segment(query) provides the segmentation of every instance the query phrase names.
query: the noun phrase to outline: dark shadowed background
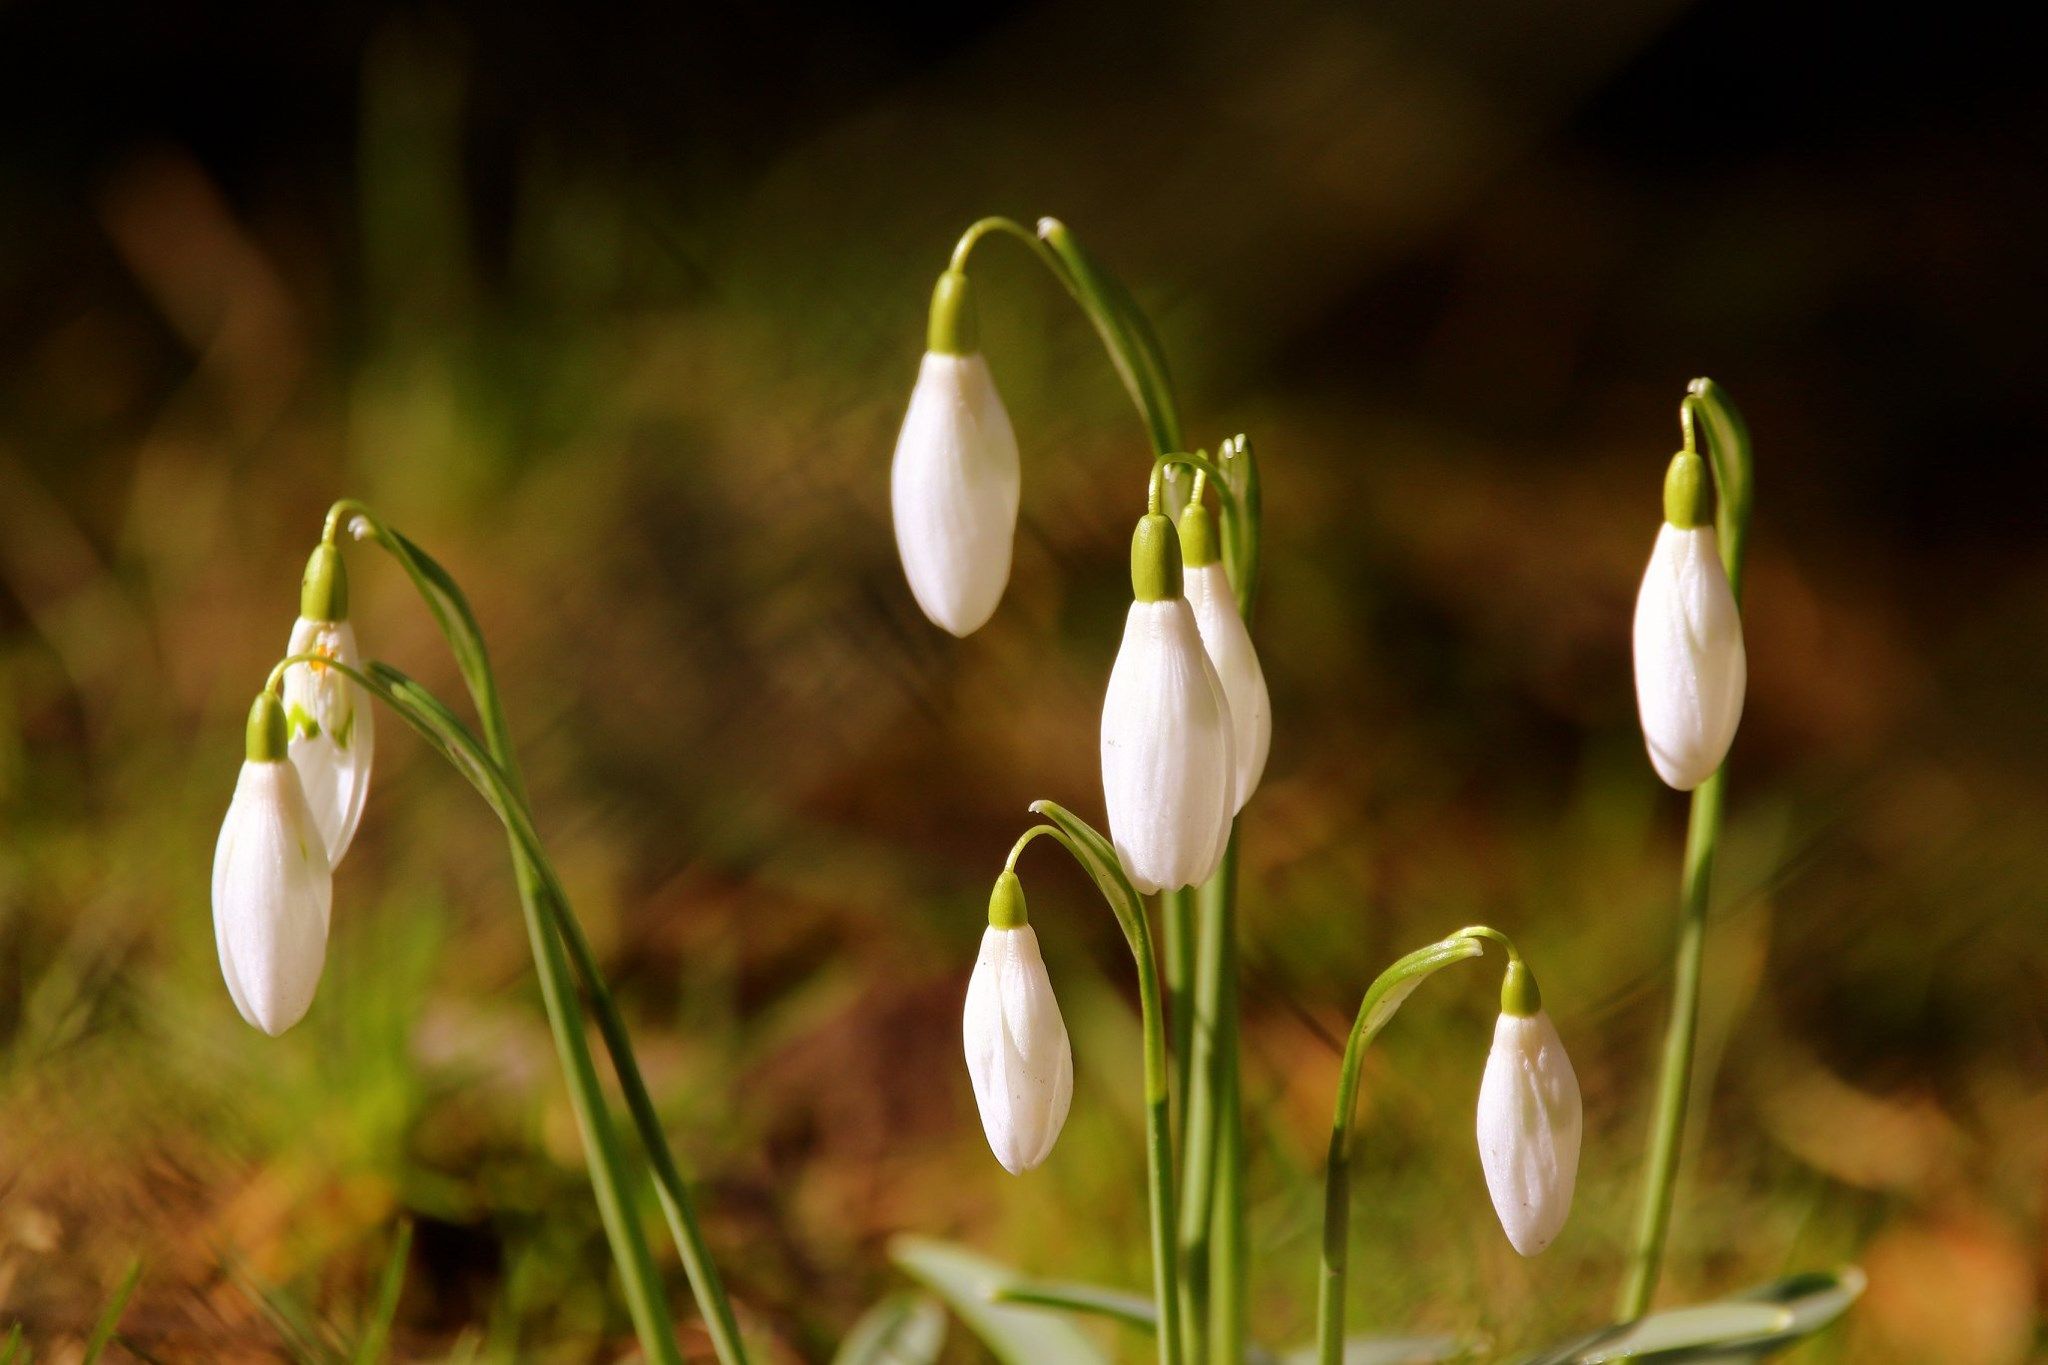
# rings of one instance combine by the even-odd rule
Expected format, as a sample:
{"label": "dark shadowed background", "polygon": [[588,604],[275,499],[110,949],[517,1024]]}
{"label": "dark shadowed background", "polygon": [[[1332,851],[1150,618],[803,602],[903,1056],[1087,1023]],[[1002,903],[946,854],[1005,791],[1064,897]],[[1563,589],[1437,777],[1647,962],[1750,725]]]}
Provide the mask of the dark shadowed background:
{"label": "dark shadowed background", "polygon": [[[956,643],[921,618],[896,567],[885,477],[936,271],[973,217],[1056,213],[1127,279],[1161,331],[1195,441],[1250,431],[1266,473],[1268,558],[1257,632],[1275,703],[1273,759],[1244,836],[1255,1330],[1276,1343],[1307,1335],[1334,1048],[1363,987],[1392,956],[1480,917],[1523,939],[1585,1083],[1589,1128],[1574,1223],[1541,1261],[1514,1257],[1487,1207],[1470,1126],[1493,1000],[1490,969],[1433,983],[1371,1060],[1361,1118],[1354,1323],[1532,1343],[1601,1319],[1620,1268],[1664,1003],[1684,802],[1654,782],[1635,730],[1627,628],[1686,380],[1709,373],[1744,407],[1760,463],[1747,607],[1751,676],[1710,947],[1705,1048],[1666,1295],[1675,1302],[1798,1268],[1860,1261],[1871,1292],[1803,1361],[2017,1363],[2041,1351],[2048,1115],[2048,661],[2048,341],[2048,113],[2037,54],[2000,10],[1707,4],[983,5],[937,20],[809,6],[0,5],[0,1314],[50,1359],[72,1359],[131,1257],[145,1268],[123,1330],[141,1359],[282,1359],[281,1314],[346,1337],[404,1218],[416,1225],[394,1350],[399,1359],[616,1360],[632,1348],[535,990],[499,831],[465,785],[388,716],[363,834],[338,877],[330,967],[309,1020],[276,1042],[238,1020],[215,966],[206,874],[240,754],[240,716],[289,632],[299,571],[332,498],[362,496],[448,562],[479,605],[551,844],[620,991],[744,1317],[772,1359],[817,1360],[894,1277],[885,1241],[901,1229],[954,1236],[1042,1274],[1143,1283],[1136,1027],[1121,940],[1083,882],[1048,854],[1025,867],[1078,1058],[1073,1120],[1045,1169],[1014,1180],[986,1152],[959,1053],[959,1007],[990,880],[1037,796],[1100,818],[1096,717],[1122,614],[1147,451],[1089,328],[1027,255],[998,240],[976,253],[988,350],[1024,448],[1024,508],[1010,593],[987,629]],[[350,555],[364,647],[454,694],[446,653],[389,562]]]}

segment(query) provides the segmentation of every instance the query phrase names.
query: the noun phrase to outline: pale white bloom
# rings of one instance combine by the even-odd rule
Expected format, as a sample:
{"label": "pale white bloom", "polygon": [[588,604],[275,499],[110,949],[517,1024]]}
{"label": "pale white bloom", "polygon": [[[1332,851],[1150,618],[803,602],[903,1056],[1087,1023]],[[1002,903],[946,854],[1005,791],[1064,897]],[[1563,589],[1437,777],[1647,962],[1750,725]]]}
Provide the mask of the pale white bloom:
{"label": "pale white bloom", "polygon": [[221,970],[237,1009],[248,1022],[275,1037],[300,1020],[310,1005],[324,965],[333,885],[325,847],[295,768],[288,761],[251,758],[244,763],[217,845],[212,882],[212,902]]}
{"label": "pale white bloom", "polygon": [[1020,495],[1020,461],[1015,435],[984,358],[979,354],[949,354],[926,352],[897,443],[892,466],[892,503],[897,542],[906,577],[922,610],[933,622],[957,636],[967,636],[986,622],[999,602],[1009,576]]}
{"label": "pale white bloom", "polygon": [[987,927],[966,997],[962,1029],[966,1058],[986,1137],[999,1162],[1015,1175],[1035,1168],[1049,1156],[1068,1114],[1072,1096],[1073,1068],[1069,1038],[1050,984],[1034,930],[1027,924],[1009,928]]}
{"label": "pale white bloom", "polygon": [[1500,1014],[1477,1102],[1477,1139],[1488,1190],[1510,1243],[1524,1256],[1535,1256],[1549,1245],[1567,1220],[1574,1192],[1583,1126],[1581,1093],[1575,1073],[1547,1011],[1526,1015]]}
{"label": "pale white bloom", "polygon": [[1733,740],[1742,711],[1746,685],[1746,660],[1740,616],[1719,553],[1712,524],[1681,528],[1667,521],[1661,528],[1639,592],[1634,621],[1635,675],[1640,718],[1651,762],[1662,779],[1676,790],[1690,791],[1719,769]]}
{"label": "pale white bloom", "polygon": [[[305,797],[321,833],[330,867],[338,865],[354,838],[367,800],[374,746],[373,711],[360,686],[333,669],[312,663],[289,667],[284,678],[284,699],[290,736],[289,755],[303,785]],[[360,659],[352,626],[347,622],[299,618],[293,626],[286,656],[315,652],[358,667]]]}
{"label": "pale white bloom", "polygon": [[1262,669],[1222,563],[1216,562],[1184,569],[1184,591],[1195,617],[1205,649],[1218,675],[1232,720],[1235,773],[1233,812],[1241,810],[1257,787],[1266,764],[1271,736],[1270,700]]}
{"label": "pale white bloom", "polygon": [[1231,716],[1220,681],[1204,647],[1193,611],[1184,597],[1133,602],[1105,696],[1100,737],[1102,771],[1111,840],[1136,889],[1144,894],[1197,884],[1213,876],[1223,856],[1233,819],[1236,776]]}

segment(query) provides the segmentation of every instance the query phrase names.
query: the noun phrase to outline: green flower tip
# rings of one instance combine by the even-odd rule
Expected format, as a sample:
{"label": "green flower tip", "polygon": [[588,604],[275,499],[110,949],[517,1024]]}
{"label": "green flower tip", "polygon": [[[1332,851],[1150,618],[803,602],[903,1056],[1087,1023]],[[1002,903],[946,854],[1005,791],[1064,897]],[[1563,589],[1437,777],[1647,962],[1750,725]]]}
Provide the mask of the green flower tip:
{"label": "green flower tip", "polygon": [[1198,568],[1217,562],[1220,558],[1220,550],[1214,520],[1205,505],[1191,501],[1183,511],[1178,526],[1179,542],[1183,564],[1188,568]]}
{"label": "green flower tip", "polygon": [[1512,959],[1504,975],[1501,994],[1501,1009],[1503,1014],[1518,1017],[1532,1017],[1543,1009],[1540,993],[1534,975],[1520,959]]}
{"label": "green flower tip", "polygon": [[988,921],[992,928],[1011,929],[1025,927],[1028,923],[1026,901],[1020,879],[1012,870],[1004,870],[996,881],[989,900]]}
{"label": "green flower tip", "polygon": [[1680,529],[1690,529],[1704,524],[1709,520],[1708,507],[1709,482],[1704,460],[1697,453],[1686,451],[1674,456],[1668,469],[1664,490],[1665,521]]}
{"label": "green flower tip", "polygon": [[1131,558],[1134,597],[1140,602],[1154,602],[1174,599],[1182,596],[1182,569],[1179,537],[1170,519],[1161,513],[1151,513],[1139,519],[1133,536]]}
{"label": "green flower tip", "polygon": [[928,350],[933,353],[961,356],[974,354],[979,348],[977,315],[967,276],[963,272],[949,269],[940,276],[933,291],[928,324]]}
{"label": "green flower tip", "polygon": [[340,551],[334,544],[322,543],[313,552],[302,579],[300,614],[304,619],[322,621],[341,621],[347,619],[348,611],[347,577]]}
{"label": "green flower tip", "polygon": [[267,690],[258,695],[250,709],[246,729],[245,755],[248,760],[259,762],[279,762],[287,757],[287,726],[284,708],[279,696]]}

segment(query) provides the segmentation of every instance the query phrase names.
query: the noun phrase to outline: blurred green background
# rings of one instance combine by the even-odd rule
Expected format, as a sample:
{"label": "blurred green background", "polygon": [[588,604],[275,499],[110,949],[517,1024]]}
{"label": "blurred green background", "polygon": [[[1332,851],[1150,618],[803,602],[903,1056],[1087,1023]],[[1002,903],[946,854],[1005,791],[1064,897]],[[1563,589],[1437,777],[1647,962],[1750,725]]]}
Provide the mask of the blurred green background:
{"label": "blurred green background", "polygon": [[[1868,1298],[1802,1361],[2017,1363],[2043,1351],[2048,965],[2048,553],[2043,552],[2048,100],[2015,12],[1950,5],[1911,16],[1741,4],[981,5],[940,20],[818,6],[23,5],[0,6],[0,1313],[51,1359],[72,1359],[132,1256],[145,1268],[123,1332],[141,1359],[279,1360],[291,1329],[349,1339],[403,1219],[416,1226],[393,1348],[399,1359],[616,1360],[633,1352],[532,979],[501,837],[483,805],[389,716],[363,831],[338,878],[331,963],[309,1020],[278,1042],[241,1023],[217,977],[206,881],[249,698],[286,641],[302,562],[333,497],[366,498],[451,565],[490,633],[545,831],[617,984],[745,1320],[769,1360],[817,1360],[894,1277],[885,1242],[901,1229],[956,1237],[1041,1274],[1145,1282],[1136,1027],[1122,941],[1082,880],[1048,853],[1024,867],[1078,1057],[1072,1122],[1044,1170],[1013,1180],[987,1154],[959,1053],[958,1012],[989,882],[1037,796],[1100,818],[1095,733],[1146,465],[1142,436],[1085,324],[1025,253],[995,241],[976,255],[988,349],[1025,451],[1024,507],[1011,590],[991,626],[958,644],[922,620],[896,567],[885,478],[934,275],[972,217],[1058,213],[1130,282],[1162,332],[1194,440],[1253,433],[1269,516],[1259,637],[1276,711],[1272,765],[1245,824],[1246,1017],[1257,1332],[1277,1344],[1307,1337],[1335,1047],[1365,984],[1392,956],[1480,917],[1523,939],[1584,1081],[1589,1126],[1574,1222],[1542,1260],[1517,1259],[1492,1221],[1470,1128],[1494,996],[1491,968],[1440,978],[1409,1007],[1368,1066],[1356,1189],[1353,1324],[1533,1344],[1602,1319],[1619,1275],[1663,1010],[1684,802],[1654,782],[1635,731],[1627,626],[1686,380],[1709,373],[1743,406],[1758,442],[1759,496],[1748,593],[1751,680],[1711,939],[1703,1062],[1665,1297],[1670,1302],[1852,1259],[1870,1270]],[[355,618],[366,649],[456,696],[454,670],[389,562],[354,551]]]}

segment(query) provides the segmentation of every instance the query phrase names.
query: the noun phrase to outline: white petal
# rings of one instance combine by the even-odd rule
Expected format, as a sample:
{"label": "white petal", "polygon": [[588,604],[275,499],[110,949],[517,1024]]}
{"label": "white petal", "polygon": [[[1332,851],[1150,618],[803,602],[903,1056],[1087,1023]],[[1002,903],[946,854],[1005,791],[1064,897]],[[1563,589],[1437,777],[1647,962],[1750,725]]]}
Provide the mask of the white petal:
{"label": "white petal", "polygon": [[897,442],[892,467],[892,502],[897,542],[906,577],[922,610],[934,623],[958,636],[968,635],[985,623],[999,602],[1009,576],[1020,495],[1020,461],[1014,433],[984,357],[925,354]]}
{"label": "white petal", "polygon": [[294,768],[289,763],[246,761],[217,843],[212,890],[217,943],[223,975],[238,1011],[252,1024],[274,1037],[295,1024],[308,1010],[323,968],[331,904],[331,876],[323,843]]}
{"label": "white petal", "polygon": [[1111,838],[1126,871],[1140,893],[1198,884],[1216,872],[1229,837],[1236,783],[1231,717],[1217,674],[1204,649],[1193,612],[1184,598],[1133,603],[1106,693],[1101,726],[1101,762]]}
{"label": "white petal", "polygon": [[1224,567],[1220,562],[1184,570],[1185,593],[1196,620],[1205,649],[1219,677],[1232,720],[1236,780],[1233,810],[1241,810],[1257,787],[1266,764],[1271,736],[1270,700],[1260,661],[1241,616]]}
{"label": "white petal", "polygon": [[1662,779],[1677,790],[1688,791],[1703,783],[1723,763],[1741,718],[1746,686],[1746,660],[1740,615],[1724,570],[1712,526],[1681,529],[1666,522],[1661,529],[1638,596],[1634,625],[1634,656],[1639,713],[1651,762]]}
{"label": "white petal", "polygon": [[1479,1096],[1477,1115],[1477,1140],[1489,1192],[1510,1243],[1524,1256],[1535,1256],[1549,1245],[1567,1220],[1573,1196],[1582,1136],[1582,1103],[1577,1077],[1547,1012],[1528,1017],[1500,1015]]}
{"label": "white petal", "polygon": [[[302,663],[286,671],[283,694],[290,733],[289,754],[322,835],[330,866],[337,866],[352,842],[366,804],[374,750],[374,711],[360,686],[333,670]],[[351,624],[299,619],[292,630],[287,655],[318,652],[354,666],[361,662]]]}
{"label": "white petal", "polygon": [[963,1017],[963,1042],[976,1100],[990,1146],[1000,1163],[1015,1175],[1036,1168],[1049,1155],[1068,1115],[1072,1094],[1072,1058],[1068,1035],[1049,981],[1034,931],[1028,925],[1012,929],[987,928],[968,990]]}

